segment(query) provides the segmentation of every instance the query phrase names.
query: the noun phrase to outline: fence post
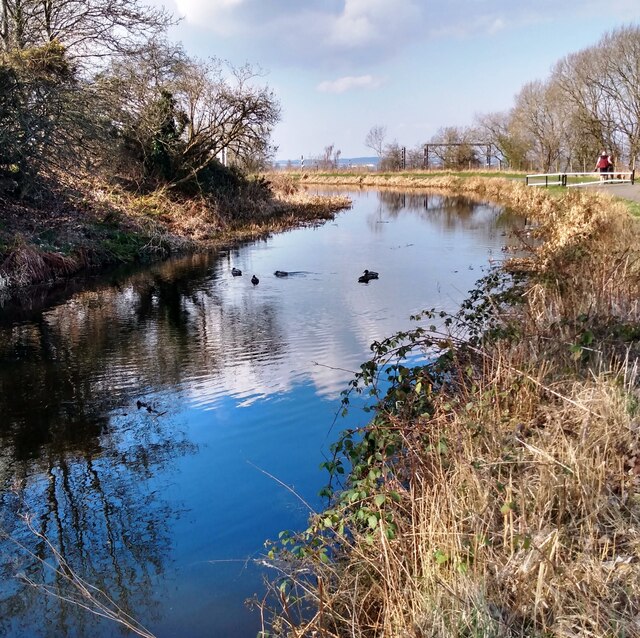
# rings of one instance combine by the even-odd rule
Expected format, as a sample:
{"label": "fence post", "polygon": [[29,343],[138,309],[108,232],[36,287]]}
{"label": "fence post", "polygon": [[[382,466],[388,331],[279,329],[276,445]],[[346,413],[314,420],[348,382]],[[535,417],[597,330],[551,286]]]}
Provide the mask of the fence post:
{"label": "fence post", "polygon": [[635,170],[634,168],[631,172],[631,184],[634,185],[635,179]]}
{"label": "fence post", "polygon": [[562,185],[564,187],[568,186],[567,185],[567,174],[565,173],[563,173],[561,177]]}

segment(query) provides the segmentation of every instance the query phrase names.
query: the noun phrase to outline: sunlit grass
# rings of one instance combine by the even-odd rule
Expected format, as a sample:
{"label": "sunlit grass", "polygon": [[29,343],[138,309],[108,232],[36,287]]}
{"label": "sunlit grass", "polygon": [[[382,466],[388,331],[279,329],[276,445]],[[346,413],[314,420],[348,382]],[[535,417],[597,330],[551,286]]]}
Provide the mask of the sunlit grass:
{"label": "sunlit grass", "polygon": [[362,169],[355,168],[348,170],[319,170],[315,169],[306,171],[274,172],[273,175],[286,174],[295,180],[312,180],[316,177],[320,179],[335,178],[352,178],[364,175],[377,176],[387,179],[394,178],[413,178],[424,179],[448,176],[464,178],[478,177],[491,178],[522,179],[526,177],[526,172],[489,170],[465,170],[461,171],[443,170],[431,170],[383,171],[370,172]]}
{"label": "sunlit grass", "polygon": [[640,217],[640,202],[630,200],[621,198],[616,198],[617,201],[619,201],[625,205],[628,211],[632,216],[636,217]]}

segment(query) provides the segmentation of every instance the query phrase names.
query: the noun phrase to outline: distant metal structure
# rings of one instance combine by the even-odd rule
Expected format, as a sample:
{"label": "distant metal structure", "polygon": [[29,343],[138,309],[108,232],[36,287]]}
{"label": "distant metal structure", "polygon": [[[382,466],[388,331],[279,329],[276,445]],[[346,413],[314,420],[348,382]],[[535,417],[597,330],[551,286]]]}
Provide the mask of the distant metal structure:
{"label": "distant metal structure", "polygon": [[485,158],[487,167],[491,166],[492,149],[495,144],[484,142],[461,142],[459,143],[429,143],[424,145],[424,149],[423,168],[428,169],[430,164],[429,156],[430,150],[439,147],[453,147],[468,146],[474,148],[485,148]]}

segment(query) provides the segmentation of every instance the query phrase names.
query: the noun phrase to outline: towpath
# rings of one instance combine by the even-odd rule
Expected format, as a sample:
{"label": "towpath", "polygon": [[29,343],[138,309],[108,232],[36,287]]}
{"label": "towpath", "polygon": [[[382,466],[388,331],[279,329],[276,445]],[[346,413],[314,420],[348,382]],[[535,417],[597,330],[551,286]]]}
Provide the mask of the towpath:
{"label": "towpath", "polygon": [[612,196],[619,197],[637,202],[640,202],[640,184],[631,185],[630,183],[626,183],[622,184],[606,184],[594,186],[594,189],[611,194]]}

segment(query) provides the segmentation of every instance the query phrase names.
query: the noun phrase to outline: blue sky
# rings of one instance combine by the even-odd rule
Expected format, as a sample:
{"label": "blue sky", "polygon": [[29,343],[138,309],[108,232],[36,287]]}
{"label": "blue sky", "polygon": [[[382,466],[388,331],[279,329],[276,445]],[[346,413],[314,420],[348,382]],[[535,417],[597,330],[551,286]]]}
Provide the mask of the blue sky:
{"label": "blue sky", "polygon": [[521,86],[531,80],[547,78],[554,63],[567,54],[595,44],[604,33],[621,26],[640,22],[640,0],[539,0],[535,3],[511,0],[152,0],[183,19],[171,30],[170,38],[182,42],[186,51],[196,57],[219,57],[239,66],[247,62],[260,66],[265,73],[264,81],[277,93],[283,116],[274,132],[273,141],[278,147],[277,159],[320,156],[327,145],[334,144],[344,158],[374,154],[363,142],[374,124],[387,127],[387,139],[411,148],[428,140],[440,127],[472,125],[476,114],[508,110]]}

